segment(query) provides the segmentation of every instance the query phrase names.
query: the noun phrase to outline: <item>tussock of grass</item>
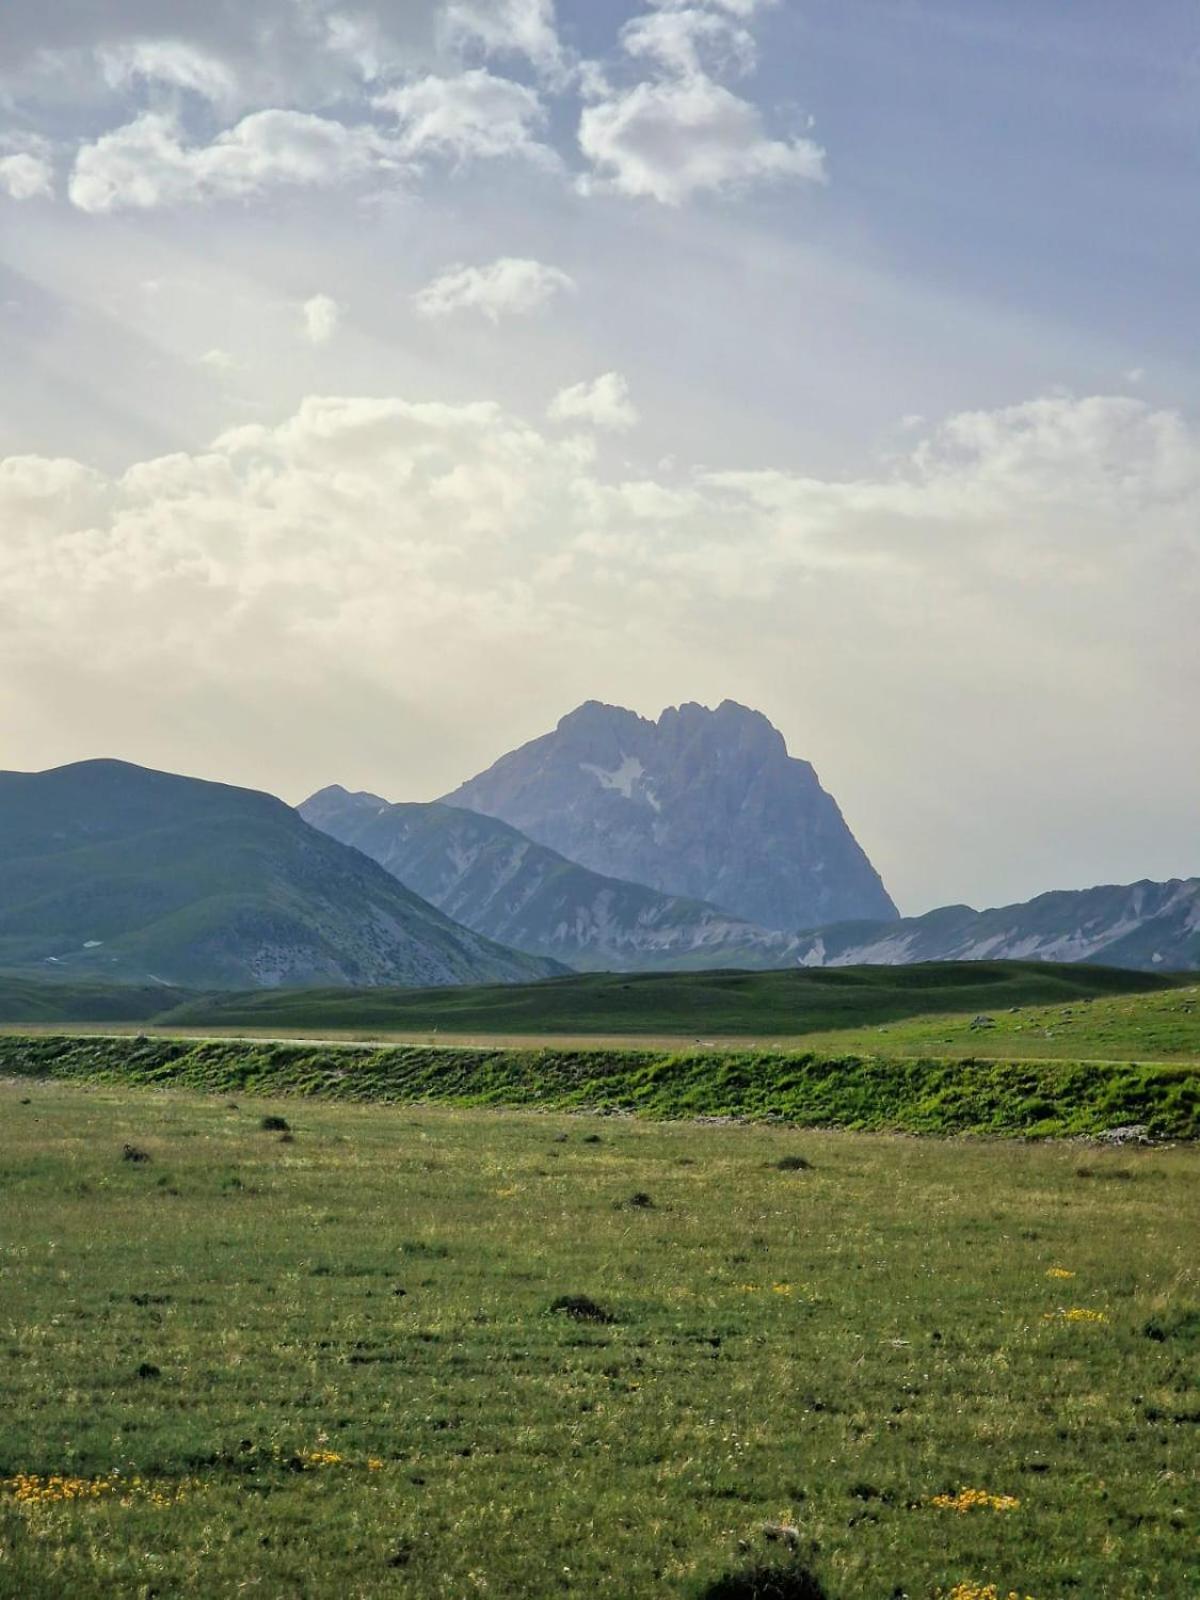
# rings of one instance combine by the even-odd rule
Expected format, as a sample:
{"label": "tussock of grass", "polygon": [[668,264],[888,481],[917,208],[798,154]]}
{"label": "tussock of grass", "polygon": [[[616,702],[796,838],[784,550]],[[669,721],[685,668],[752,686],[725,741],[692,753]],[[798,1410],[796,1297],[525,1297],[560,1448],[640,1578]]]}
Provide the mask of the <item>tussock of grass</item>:
{"label": "tussock of grass", "polygon": [[191,1089],[211,1093],[298,1095],[348,1102],[441,1102],[463,1106],[498,1106],[593,1110],[674,1119],[721,1117],[781,1119],[799,1125],[936,1134],[1051,1136],[1096,1134],[1120,1124],[1141,1123],[1157,1138],[1195,1138],[1200,1131],[1200,1071],[1186,1067],[1057,1062],[910,1061],[772,1053],[539,1050],[397,1047],[378,1049],[236,1041],[135,1040],[119,1038],[0,1036],[0,1074]]}

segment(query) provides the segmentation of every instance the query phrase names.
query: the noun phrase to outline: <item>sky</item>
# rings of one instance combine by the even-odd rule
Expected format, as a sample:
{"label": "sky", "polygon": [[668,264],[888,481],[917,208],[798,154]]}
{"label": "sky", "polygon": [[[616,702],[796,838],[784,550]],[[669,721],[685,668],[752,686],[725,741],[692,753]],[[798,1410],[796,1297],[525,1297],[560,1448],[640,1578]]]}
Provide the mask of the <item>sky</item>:
{"label": "sky", "polygon": [[1200,875],[1200,11],[1186,0],[566,0],[212,0],[5,0],[0,28],[0,767],[30,770],[103,755],[271,790],[294,802],[332,781],[402,800],[434,799],[589,698],[655,715],[668,704],[732,698],[763,710],[818,772],[906,914],[953,902],[993,906],[1055,888]]}

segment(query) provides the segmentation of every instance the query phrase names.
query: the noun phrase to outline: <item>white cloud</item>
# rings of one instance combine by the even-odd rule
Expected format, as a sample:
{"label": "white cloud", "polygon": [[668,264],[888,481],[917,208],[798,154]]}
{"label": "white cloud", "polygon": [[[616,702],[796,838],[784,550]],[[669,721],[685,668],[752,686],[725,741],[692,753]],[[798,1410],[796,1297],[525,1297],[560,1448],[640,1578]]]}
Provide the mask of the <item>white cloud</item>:
{"label": "white cloud", "polygon": [[552,421],[588,423],[596,428],[612,431],[625,431],[636,425],[640,416],[631,399],[626,379],[617,372],[607,372],[591,383],[585,382],[561,390],[555,397],[547,412]]}
{"label": "white cloud", "polygon": [[303,318],[306,337],[313,345],[327,344],[337,331],[342,315],[342,308],[338,302],[327,294],[319,293],[309,298],[303,305]]}
{"label": "white cloud", "polygon": [[435,156],[461,165],[473,160],[515,157],[546,166],[558,165],[553,150],[533,137],[545,122],[546,112],[534,90],[480,68],[452,77],[427,76],[377,97],[374,105],[393,114],[398,124],[398,145],[406,156],[421,160]]}
{"label": "white cloud", "polygon": [[575,289],[574,281],[565,272],[532,259],[504,257],[484,266],[457,266],[440,275],[414,296],[415,307],[422,317],[436,319],[464,311],[480,312],[494,323],[508,315],[528,315],[542,308],[559,293]]}
{"label": "white cloud", "polygon": [[274,109],[252,113],[207,145],[187,145],[176,118],[153,111],[79,149],[69,187],[70,198],[78,208],[92,213],[255,196],[278,184],[324,186],[357,180],[383,172],[393,173],[402,165],[395,147],[373,127],[348,125],[306,113]]}
{"label": "white cloud", "polygon": [[744,72],[754,67],[756,56],[755,42],[751,33],[726,13],[690,6],[676,9],[654,11],[634,18],[622,28],[621,41],[626,54],[651,60],[669,71],[681,74],[698,74],[706,70],[717,72],[728,69]]}
{"label": "white cloud", "polygon": [[237,94],[237,80],[229,66],[217,56],[182,40],[137,40],[100,48],[98,55],[99,66],[105,82],[114,90],[127,89],[139,82],[163,85],[191,92],[215,104],[229,103]]}
{"label": "white cloud", "polygon": [[16,201],[40,198],[52,198],[54,194],[54,170],[49,157],[40,149],[22,149],[9,154],[0,154],[0,190]]}
{"label": "white cloud", "polygon": [[203,353],[198,359],[201,364],[215,371],[222,372],[229,372],[242,369],[242,365],[230,352],[218,347],[214,347]]}
{"label": "white cloud", "polygon": [[[1131,399],[1058,397],[948,418],[899,462],[856,478],[817,478],[789,468],[626,478],[601,471],[589,438],[536,427],[496,405],[312,397],[278,426],[237,427],[203,451],[146,459],[111,477],[74,462],[25,457],[0,462],[0,710],[6,727],[54,727],[56,744],[144,753],[147,726],[179,732],[172,759],[314,788],[334,746],[348,762],[386,753],[376,730],[406,703],[425,738],[395,757],[394,781],[451,760],[459,736],[484,760],[596,689],[646,710],[673,698],[724,693],[792,710],[797,730],[843,798],[848,787],[829,767],[854,768],[854,817],[866,844],[887,836],[913,879],[928,872],[949,897],[979,883],[998,814],[1008,821],[987,873],[1009,874],[1014,853],[1042,862],[1026,893],[1065,875],[1190,867],[1200,763],[1194,738],[1195,618],[1200,612],[1200,428]],[[521,715],[479,733],[483,700]],[[302,760],[288,731],[301,707],[312,736]],[[195,728],[219,729],[201,752]]]}
{"label": "white cloud", "polygon": [[464,46],[477,45],[488,55],[523,55],[549,77],[560,77],[564,64],[563,51],[557,34],[554,0],[447,0],[443,21],[444,32],[451,45]]}
{"label": "white cloud", "polygon": [[825,152],[809,139],[774,140],[766,135],[758,108],[700,73],[640,84],[624,92],[615,92],[582,110],[579,143],[597,176],[586,183],[629,195],[649,197],[668,205],[679,205],[700,192],[736,189],[770,181],[795,180],[822,182],[825,178]]}

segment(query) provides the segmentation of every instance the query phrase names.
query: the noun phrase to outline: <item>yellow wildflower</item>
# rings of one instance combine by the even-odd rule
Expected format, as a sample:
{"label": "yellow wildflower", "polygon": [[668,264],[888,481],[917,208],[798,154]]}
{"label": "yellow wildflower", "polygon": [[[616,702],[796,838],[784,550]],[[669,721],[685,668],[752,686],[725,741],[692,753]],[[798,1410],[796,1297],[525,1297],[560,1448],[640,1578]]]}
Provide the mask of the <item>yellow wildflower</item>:
{"label": "yellow wildflower", "polygon": [[1109,1320],[1105,1313],[1088,1308],[1078,1307],[1043,1313],[1043,1320],[1052,1321],[1060,1320],[1079,1323],[1105,1323]]}
{"label": "yellow wildflower", "polygon": [[1045,1276],[1051,1279],[1066,1280],[1074,1278],[1076,1275],[1075,1271],[1056,1266],[1052,1266],[1046,1270]]}
{"label": "yellow wildflower", "polygon": [[945,1600],[1033,1600],[1032,1596],[1021,1596],[1018,1591],[1012,1590],[1003,1595],[995,1584],[983,1585],[965,1581],[959,1583],[945,1595]]}
{"label": "yellow wildflower", "polygon": [[944,1494],[932,1497],[929,1503],[936,1508],[952,1510],[962,1515],[974,1509],[986,1508],[999,1512],[1006,1512],[1018,1509],[1021,1502],[1016,1497],[994,1494],[986,1490],[964,1487],[954,1495]]}

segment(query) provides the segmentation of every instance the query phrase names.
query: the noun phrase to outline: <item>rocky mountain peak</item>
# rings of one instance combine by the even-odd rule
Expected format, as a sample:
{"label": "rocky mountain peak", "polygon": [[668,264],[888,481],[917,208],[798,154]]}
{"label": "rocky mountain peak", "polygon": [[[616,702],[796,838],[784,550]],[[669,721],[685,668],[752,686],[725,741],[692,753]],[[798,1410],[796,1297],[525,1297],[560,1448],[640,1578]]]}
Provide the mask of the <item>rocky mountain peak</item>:
{"label": "rocky mountain peak", "polygon": [[622,708],[590,700],[562,719],[555,730],[509,754],[445,798],[447,803],[494,816],[593,871],[650,885],[667,893],[702,898],[766,927],[787,931],[843,919],[896,917],[895,906],[809,763],[789,756],[783,736],[762,713],[726,699],[715,710],[693,702],[665,709],[655,722]]}

